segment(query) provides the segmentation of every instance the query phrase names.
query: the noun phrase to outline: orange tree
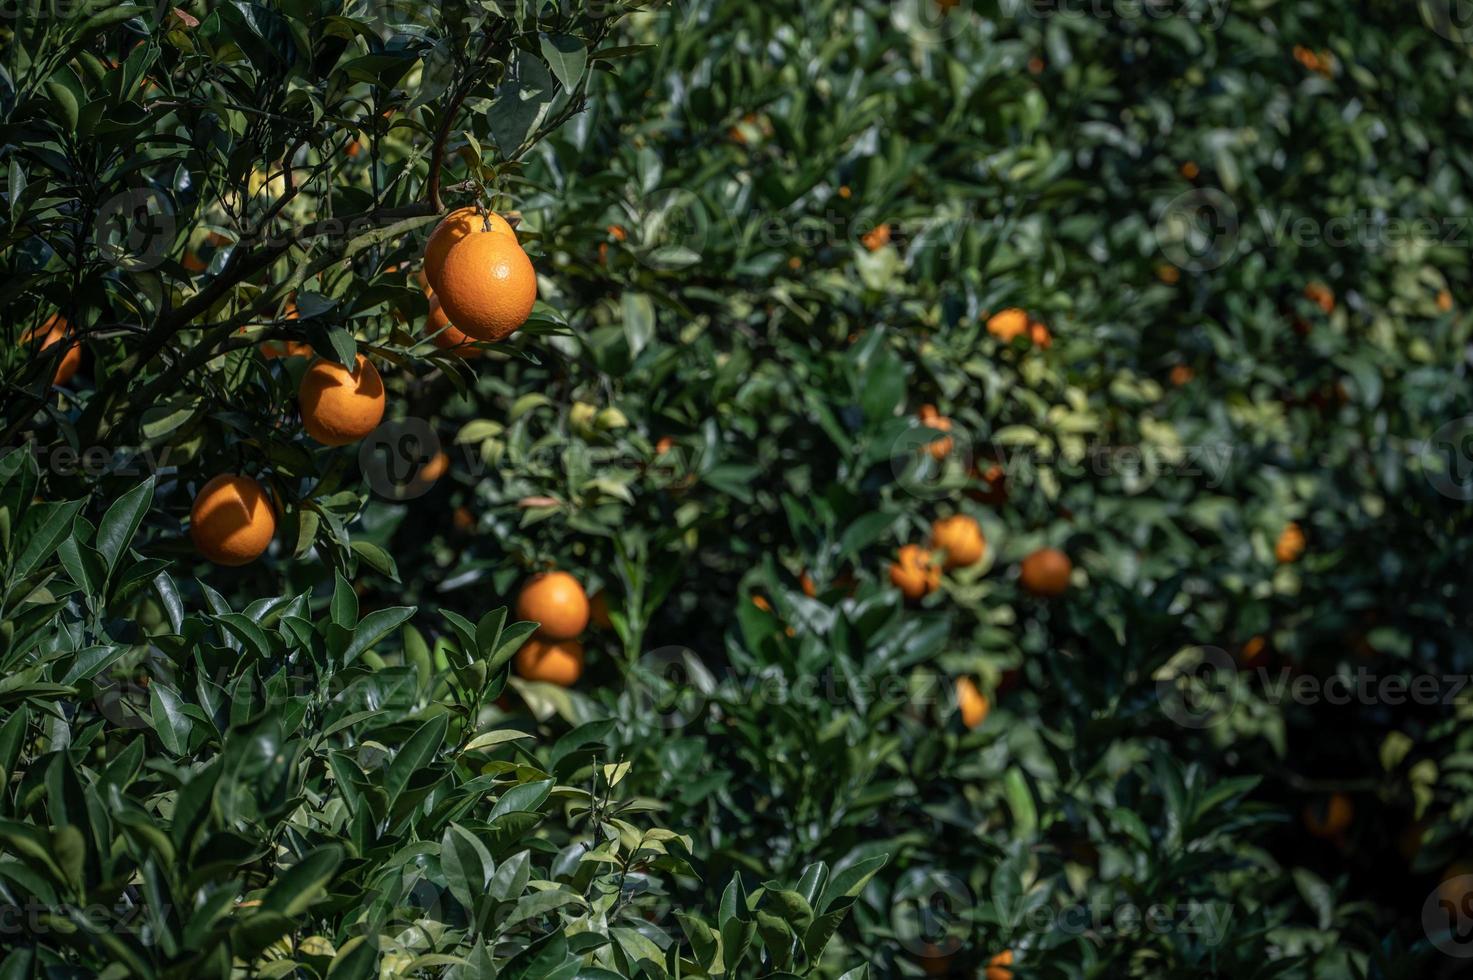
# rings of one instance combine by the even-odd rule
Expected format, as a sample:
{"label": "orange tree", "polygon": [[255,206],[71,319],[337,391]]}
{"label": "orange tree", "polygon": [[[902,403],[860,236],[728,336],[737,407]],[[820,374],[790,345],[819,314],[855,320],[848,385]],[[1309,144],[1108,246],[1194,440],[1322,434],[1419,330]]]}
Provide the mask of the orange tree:
{"label": "orange tree", "polygon": [[[641,2],[593,4],[287,5],[29,5],[5,25],[4,427],[7,450],[0,458],[0,688],[0,897],[5,909],[5,976],[104,973],[139,976],[655,976],[699,968],[810,971],[880,860],[834,872],[816,862],[788,882],[732,879],[715,904],[671,906],[670,880],[695,876],[690,835],[667,828],[634,793],[607,719],[543,740],[493,707],[535,622],[515,622],[495,597],[416,621],[415,605],[360,601],[370,576],[385,590],[402,579],[394,552],[356,530],[371,486],[393,492],[371,464],[382,418],[500,372],[471,345],[522,328],[514,357],[528,357],[566,329],[554,304],[536,308],[534,263],[550,265],[537,235],[501,217],[526,154],[585,107],[593,80],[631,52],[610,39],[617,21]],[[436,265],[420,270],[423,234],[453,204],[473,217]],[[433,482],[447,457],[415,450],[413,481]],[[432,303],[456,314],[462,334],[421,326]],[[445,273],[434,298],[420,285],[420,271]]]}
{"label": "orange tree", "polygon": [[[235,801],[233,740],[284,725],[300,777],[262,817],[218,806],[209,818],[258,849],[218,873],[245,901],[222,904],[212,956],[279,958],[278,970],[462,971],[510,956],[514,976],[582,968],[634,975],[841,972],[862,961],[880,975],[1417,976],[1452,968],[1467,838],[1467,510],[1461,451],[1467,315],[1465,39],[1443,13],[1183,4],[1176,8],[817,0],[799,8],[710,0],[560,12],[504,3],[482,24],[449,7],[422,24],[403,14],[256,6],[121,14],[84,44],[29,37],[7,98],[12,226],[6,428],[33,451],[7,457],[13,577],[3,614],[26,709],[8,716],[9,828],[28,855],[65,830],[66,764],[78,765],[84,801],[114,752],[160,760],[131,794],[155,814],[177,813],[184,761],[222,774],[188,794]],[[466,345],[496,324],[421,288],[438,259],[422,237],[444,208],[480,202],[510,221],[537,271],[538,304],[509,341]],[[264,485],[276,523],[267,553],[235,573],[204,565],[197,585],[170,571],[193,555],[181,522],[205,479],[242,469]],[[318,449],[296,395],[311,348],[327,372],[365,352],[383,377],[385,425],[347,451]],[[452,900],[525,849],[536,881],[519,916],[501,891]],[[119,173],[62,186],[55,174],[111,144]],[[148,731],[134,739],[81,696],[138,705]],[[21,883],[6,898],[54,909],[87,896]],[[390,793],[425,742],[438,744],[410,799]],[[266,693],[223,718],[212,678]],[[120,894],[144,909],[170,905],[142,871]],[[125,188],[159,192],[124,201],[137,224],[111,224],[106,199]],[[1430,680],[1432,697],[1396,699],[1380,682]],[[277,905],[317,868],[322,899]],[[158,480],[109,468],[140,447]],[[33,944],[42,960],[79,956],[71,938]],[[150,962],[189,962],[190,950],[139,943]],[[1324,695],[1368,672],[1376,683],[1347,699]],[[507,930],[499,945],[467,921],[483,915]],[[55,874],[36,856],[4,881]]]}

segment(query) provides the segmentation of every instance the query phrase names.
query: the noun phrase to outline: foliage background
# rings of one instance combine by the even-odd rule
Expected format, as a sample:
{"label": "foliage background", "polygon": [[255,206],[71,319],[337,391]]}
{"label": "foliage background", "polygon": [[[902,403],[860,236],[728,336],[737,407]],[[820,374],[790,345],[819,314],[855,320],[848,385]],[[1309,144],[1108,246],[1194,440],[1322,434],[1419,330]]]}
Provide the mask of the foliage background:
{"label": "foliage background", "polygon": [[[5,500],[4,896],[51,916],[4,963],[19,976],[47,963],[166,973],[272,959],[271,971],[584,973],[718,972],[705,925],[716,926],[725,956],[753,936],[749,971],[979,974],[995,952],[1014,949],[1016,976],[1425,976],[1455,972],[1424,926],[1424,902],[1469,841],[1469,703],[1305,702],[1274,693],[1290,677],[1468,676],[1468,504],[1442,450],[1468,412],[1470,49],[1435,6],[1254,3],[1075,7],[815,1],[799,6],[690,2],[343,7],[328,2],[32,9],[6,25],[4,386]],[[513,343],[462,365],[421,339],[426,300],[411,275],[437,208],[470,200],[479,183],[497,209],[517,211],[542,301]],[[262,357],[259,345],[288,338],[344,360],[358,347],[381,357],[393,418],[425,420],[452,456],[450,475],[406,501],[376,450],[316,450],[299,431],[292,395],[303,361]],[[522,630],[498,615],[528,572],[550,564],[608,591],[616,629],[590,638],[590,670],[573,691],[502,681]],[[239,572],[198,564],[182,528],[194,489],[236,466],[267,478],[284,513],[273,554]],[[888,584],[886,561],[954,511],[982,522],[989,556],[913,609]],[[1226,692],[1186,726],[1159,682],[1203,646],[1235,658],[1252,637],[1266,640],[1265,673],[1218,671]],[[58,310],[82,332],[83,377],[59,394],[22,334]],[[1069,595],[1045,603],[1017,587],[1017,561],[1043,544],[1066,549],[1077,567]],[[53,920],[119,897],[162,917],[79,940]],[[116,197],[168,205],[164,235],[126,241],[110,219]],[[916,466],[922,403],[953,419],[954,450],[940,466]],[[1013,305],[1049,324],[1051,347],[991,337],[986,316]],[[1354,801],[1354,822],[1334,840],[1313,837],[1300,814],[1336,791]],[[956,720],[949,679],[978,676],[994,708],[974,732]],[[803,929],[804,908],[848,912],[827,945]],[[1274,540],[1290,520],[1308,537],[1301,561],[1278,564]],[[142,717],[99,707],[120,678]],[[997,459],[1007,472],[1005,500],[975,476]],[[1314,281],[1338,298],[1328,314],[1303,292]],[[1157,906],[1170,924],[1156,931],[1128,917]],[[443,187],[429,186],[436,145],[445,146]],[[486,731],[529,734],[471,750]],[[96,446],[99,471],[64,465]],[[770,918],[746,913],[734,876]],[[683,678],[674,700],[649,675]]]}

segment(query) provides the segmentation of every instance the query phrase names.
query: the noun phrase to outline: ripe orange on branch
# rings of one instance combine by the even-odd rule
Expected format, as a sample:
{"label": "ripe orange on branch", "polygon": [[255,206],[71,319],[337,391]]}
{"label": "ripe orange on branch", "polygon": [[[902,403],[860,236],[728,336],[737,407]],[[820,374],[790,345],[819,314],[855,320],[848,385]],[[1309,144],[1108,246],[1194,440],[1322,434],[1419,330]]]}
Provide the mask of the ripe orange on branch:
{"label": "ripe orange on branch", "polygon": [[1020,580],[1024,589],[1035,596],[1054,597],[1061,595],[1068,589],[1072,565],[1070,559],[1060,549],[1044,548],[1036,551],[1026,557],[1021,564]]}
{"label": "ripe orange on branch", "polygon": [[984,722],[990,710],[989,701],[970,677],[962,676],[955,681],[955,693],[959,711],[963,724],[969,729],[974,729]]}
{"label": "ripe orange on branch", "polygon": [[311,437],[326,446],[340,446],[355,442],[372,432],[382,420],[385,404],[385,392],[379,372],[366,357],[359,354],[352,372],[335,362],[319,359],[308,368],[299,387],[298,396],[304,426]]}
{"label": "ripe orange on branch", "polygon": [[1354,818],[1354,806],[1349,796],[1343,793],[1335,792],[1323,800],[1305,805],[1302,817],[1305,827],[1312,835],[1324,839],[1336,838],[1348,830]]}
{"label": "ripe orange on branch", "polygon": [[533,576],[523,587],[516,602],[516,615],[519,620],[539,623],[538,635],[548,639],[560,640],[576,638],[587,628],[591,613],[589,601],[581,584],[568,572],[554,571]]}
{"label": "ripe orange on branch", "polygon": [[1334,293],[1329,286],[1321,282],[1316,281],[1307,285],[1304,290],[1304,296],[1319,307],[1323,313],[1328,314],[1333,313],[1336,307],[1336,301]]}
{"label": "ripe orange on branch", "polygon": [[932,563],[932,553],[918,545],[910,544],[899,549],[896,561],[889,566],[889,576],[892,583],[901,590],[906,599],[913,601],[920,600],[940,586],[941,569]]}
{"label": "ripe orange on branch", "polygon": [[437,291],[441,288],[440,277],[445,259],[452,246],[473,235],[486,233],[508,235],[515,241],[515,232],[511,225],[498,215],[490,212],[480,213],[474,206],[460,208],[451,212],[435,226],[427,241],[424,256],[423,273],[432,290]]}
{"label": "ripe orange on branch", "polygon": [[1029,317],[1024,310],[1017,308],[1009,308],[991,316],[986,323],[986,328],[989,333],[1004,343],[1009,343],[1014,339],[1027,333],[1030,328]]}
{"label": "ripe orange on branch", "polygon": [[[928,428],[948,432],[953,428],[950,418],[940,415],[935,406],[930,404],[923,404],[919,410],[918,417],[921,423]],[[952,438],[948,436],[933,441],[927,444],[925,448],[935,460],[943,460],[951,451],[954,444]]]}
{"label": "ripe orange on branch", "polygon": [[1290,522],[1284,527],[1275,544],[1275,557],[1280,564],[1288,564],[1297,561],[1304,551],[1306,546],[1306,540],[1302,529],[1296,522]]}
{"label": "ripe orange on branch", "polygon": [[518,675],[527,680],[547,682],[568,688],[580,678],[583,669],[585,657],[582,644],[575,640],[551,640],[533,637],[517,653],[514,662]]}
{"label": "ripe orange on branch", "polygon": [[446,315],[438,298],[432,293],[429,300],[429,311],[426,318],[425,333],[437,347],[450,352],[462,358],[477,357],[482,351],[472,345],[476,340],[454,326]]}
{"label": "ripe orange on branch", "polygon": [[973,565],[981,561],[985,553],[986,543],[977,521],[970,516],[958,514],[933,522],[931,546],[945,553],[944,565],[948,569]]}
{"label": "ripe orange on branch", "polygon": [[610,615],[607,589],[600,589],[593,596],[590,602],[590,621],[596,627],[603,630],[613,630],[613,625]]}
{"label": "ripe orange on branch", "polygon": [[[67,320],[58,314],[53,314],[45,323],[25,334],[22,339],[23,344],[40,340],[35,356],[39,357],[43,356],[50,357],[55,355],[45,353],[54,345],[66,342],[70,334],[70,326]],[[81,357],[80,343],[72,339],[56,366],[53,377],[53,384],[57,386],[63,385],[70,381],[80,367]]]}
{"label": "ripe orange on branch", "polygon": [[225,474],[213,478],[201,488],[192,505],[190,535],[198,551],[206,558],[219,565],[238,566],[251,562],[266,550],[275,533],[276,519],[268,496],[259,482],[247,476]]}
{"label": "ripe orange on branch", "polygon": [[505,234],[483,233],[469,236],[450,248],[440,272],[440,281],[435,290],[445,313],[456,327],[477,340],[498,341],[505,339],[526,322],[537,299],[536,274],[530,260],[514,237]]}

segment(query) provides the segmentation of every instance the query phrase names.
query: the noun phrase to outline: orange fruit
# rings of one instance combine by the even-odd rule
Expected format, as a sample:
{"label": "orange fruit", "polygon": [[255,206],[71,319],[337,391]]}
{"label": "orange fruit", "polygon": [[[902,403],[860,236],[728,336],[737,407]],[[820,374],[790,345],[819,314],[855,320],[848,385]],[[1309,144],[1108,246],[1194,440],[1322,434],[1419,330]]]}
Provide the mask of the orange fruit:
{"label": "orange fruit", "polygon": [[1190,366],[1183,364],[1176,364],[1171,369],[1169,377],[1172,385],[1176,387],[1182,387],[1189,383],[1194,377],[1195,372]]}
{"label": "orange fruit", "polygon": [[319,358],[308,368],[299,387],[298,398],[304,426],[311,437],[324,445],[341,446],[357,441],[372,432],[382,420],[385,404],[385,393],[381,378],[376,368],[364,355],[358,354],[353,372],[334,362]]}
{"label": "orange fruit", "polygon": [[429,300],[429,311],[426,318],[425,333],[437,347],[451,352],[462,358],[476,357],[482,352],[474,346],[475,340],[451,324],[449,319],[445,314],[438,298],[431,293]]}
{"label": "orange fruit", "polygon": [[477,524],[477,519],[468,508],[462,505],[457,507],[452,514],[452,522],[455,529],[462,533],[468,533],[474,530]]}
{"label": "orange fruit", "polygon": [[471,235],[454,244],[445,256],[438,284],[431,276],[431,283],[446,315],[464,333],[477,340],[502,341],[527,321],[537,297],[537,278],[531,262],[513,235],[492,233]]}
{"label": "orange fruit", "polygon": [[1333,313],[1336,307],[1336,301],[1333,291],[1325,284],[1321,282],[1313,282],[1305,287],[1304,293],[1305,297],[1316,304],[1326,314]]}
{"label": "orange fruit", "polygon": [[899,588],[906,599],[913,601],[919,600],[939,587],[942,571],[933,564],[930,552],[918,545],[910,544],[899,548],[896,561],[889,566],[889,576],[892,584]]}
{"label": "orange fruit", "polygon": [[1200,172],[1198,165],[1193,161],[1187,161],[1181,165],[1180,170],[1181,176],[1188,180],[1195,180]]}
{"label": "orange fruit", "polygon": [[1347,794],[1336,792],[1323,800],[1305,805],[1302,816],[1305,827],[1314,836],[1327,839],[1339,836],[1349,828],[1354,819],[1354,806]]}
{"label": "orange fruit", "polygon": [[963,676],[957,679],[954,687],[959,711],[964,725],[969,729],[976,729],[986,718],[991,708],[987,698],[979,689],[971,678]]}
{"label": "orange fruit", "polygon": [[272,359],[298,357],[313,357],[314,351],[310,344],[294,341],[287,341],[283,342],[271,342],[263,343],[260,347],[261,355],[268,360]]}
{"label": "orange fruit", "polygon": [[754,594],[751,598],[753,606],[765,613],[772,614],[773,610],[770,602],[763,596],[759,594]]}
{"label": "orange fruit", "polygon": [[1439,311],[1445,313],[1449,312],[1453,309],[1454,301],[1450,292],[1446,290],[1441,290],[1437,295],[1436,300],[1436,304]]}
{"label": "orange fruit", "polygon": [[610,617],[607,590],[601,589],[595,593],[590,602],[590,621],[595,627],[605,630],[613,630],[613,624]]}
{"label": "orange fruit", "polygon": [[999,463],[979,464],[973,466],[971,474],[972,478],[984,484],[982,488],[968,491],[969,496],[976,500],[994,506],[1000,506],[1006,503],[1008,498],[1005,468]]}
{"label": "orange fruit", "polygon": [[1267,643],[1266,638],[1260,635],[1255,635],[1243,643],[1240,653],[1240,663],[1243,668],[1252,669],[1262,665],[1266,661]]}
{"label": "orange fruit", "polygon": [[948,569],[972,565],[981,561],[985,553],[986,543],[978,522],[970,516],[958,514],[935,521],[932,526],[931,548],[945,552],[944,567]]}
{"label": "orange fruit", "polygon": [[1067,591],[1072,567],[1071,561],[1062,551],[1052,548],[1042,548],[1025,557],[1021,565],[1020,582],[1027,592],[1039,597],[1056,597]]}
{"label": "orange fruit", "polygon": [[952,962],[955,958],[955,954],[943,954],[940,947],[928,943],[919,955],[921,969],[926,976],[943,977],[950,974]]}
{"label": "orange fruit", "polygon": [[1459,860],[1450,864],[1444,871],[1438,887],[1439,900],[1459,910],[1465,909],[1468,896],[1468,883],[1459,879],[1473,875],[1473,861]]}
{"label": "orange fruit", "polygon": [[1176,267],[1167,263],[1161,263],[1156,268],[1156,273],[1159,280],[1168,285],[1176,285],[1180,280],[1180,270]]}
{"label": "orange fruit", "polygon": [[267,549],[275,533],[276,519],[270,500],[259,482],[247,476],[224,474],[211,479],[198,492],[191,509],[190,536],[197,550],[208,560],[224,566],[241,566],[253,561]]}
{"label": "orange fruit", "polygon": [[483,219],[474,206],[460,208],[451,212],[435,226],[427,241],[424,256],[423,273],[430,287],[437,293],[440,289],[440,277],[445,259],[453,245],[473,235],[487,233],[486,224],[490,224],[489,233],[507,235],[515,239],[515,232],[511,225],[498,215],[488,212]]}
{"label": "orange fruit", "polygon": [[1027,68],[1030,74],[1037,75],[1041,74],[1046,69],[1046,63],[1044,59],[1035,55],[1029,58]]}
{"label": "orange fruit", "polygon": [[1306,545],[1304,533],[1296,522],[1289,522],[1282,531],[1275,544],[1275,557],[1280,564],[1294,563],[1304,552]]}
{"label": "orange fruit", "polygon": [[1017,308],[1009,308],[998,313],[989,318],[986,324],[986,328],[989,333],[1004,343],[1009,343],[1014,339],[1025,334],[1029,329],[1029,318],[1025,311]]}
{"label": "orange fruit", "polygon": [[[53,314],[45,323],[27,332],[22,338],[23,343],[30,342],[40,338],[41,342],[34,356],[38,356],[54,345],[65,341],[70,334],[70,326],[67,320],[58,314]],[[53,384],[58,387],[65,384],[73,378],[80,366],[81,358],[80,344],[77,340],[72,340],[57,364],[53,377]]]}
{"label": "orange fruit", "polygon": [[518,674],[526,680],[547,682],[565,687],[573,685],[580,678],[584,664],[584,650],[582,644],[575,640],[552,640],[533,637],[516,653],[515,666]]}
{"label": "orange fruit", "polygon": [[1012,980],[1013,972],[1006,968],[1014,963],[1014,953],[1010,950],[1006,950],[989,958],[985,971],[985,980]]}
{"label": "orange fruit", "polygon": [[[827,584],[824,591],[830,591],[839,590],[852,595],[856,587],[856,581],[852,575],[846,572],[841,572],[833,577]],[[799,581],[800,587],[804,594],[810,598],[816,598],[819,594],[819,587],[809,573],[805,571],[800,576]]]}
{"label": "orange fruit", "polygon": [[675,446],[675,440],[669,436],[663,436],[657,442],[655,446],[655,451],[658,456],[662,456],[672,451]]}
{"label": "orange fruit", "polygon": [[1051,334],[1046,325],[1040,322],[1033,322],[1029,328],[1029,335],[1034,346],[1044,349],[1049,349],[1052,345],[1052,339]]}
{"label": "orange fruit", "polygon": [[586,629],[590,616],[590,606],[584,589],[572,575],[561,570],[535,575],[525,583],[517,599],[516,614],[519,621],[539,622],[538,636],[554,640],[572,640]]}
{"label": "orange fruit", "polygon": [[866,249],[872,252],[876,251],[890,243],[892,234],[890,225],[886,223],[878,226],[861,236],[861,240]]}
{"label": "orange fruit", "polygon": [[625,242],[628,236],[626,230],[620,225],[615,224],[607,226],[607,232],[612,239],[617,242]]}
{"label": "orange fruit", "polygon": [[448,456],[444,451],[439,451],[421,467],[419,475],[421,479],[431,482],[438,481],[448,470],[450,461]]}
{"label": "orange fruit", "polygon": [[[921,405],[918,416],[923,425],[929,428],[944,431],[951,431],[952,423],[950,419],[939,414],[935,406],[930,404]],[[927,444],[926,449],[935,460],[942,460],[950,453],[953,447],[953,440],[949,437],[943,437]]]}

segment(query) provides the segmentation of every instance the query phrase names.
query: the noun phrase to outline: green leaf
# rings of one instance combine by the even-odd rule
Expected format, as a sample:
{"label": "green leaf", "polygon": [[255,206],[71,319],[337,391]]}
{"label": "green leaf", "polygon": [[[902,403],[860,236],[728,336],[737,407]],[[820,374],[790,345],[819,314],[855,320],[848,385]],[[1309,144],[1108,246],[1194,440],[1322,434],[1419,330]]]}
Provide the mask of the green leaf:
{"label": "green leaf", "polygon": [[152,503],[155,481],[154,477],[150,476],[136,487],[124,494],[107,509],[98,527],[96,547],[104,559],[108,578],[116,569],[119,561],[130,545]]}
{"label": "green leaf", "polygon": [[178,692],[162,682],[155,682],[150,685],[150,717],[153,728],[168,751],[177,756],[181,756],[186,752],[193,723],[184,711],[184,703]]}
{"label": "green leaf", "polygon": [[517,622],[510,625],[501,631],[496,649],[487,664],[487,672],[493,672],[512,659],[515,654],[535,632],[538,627],[536,623]]}
{"label": "green leaf", "polygon": [[333,624],[350,630],[357,625],[359,607],[357,595],[348,580],[340,572],[335,574],[334,587],[330,609],[330,617]]}
{"label": "green leaf", "polygon": [[520,896],[530,878],[530,851],[521,851],[505,861],[496,869],[488,889],[490,895],[497,901],[507,901],[515,899]]}
{"label": "green leaf", "polygon": [[508,72],[508,79],[497,91],[488,115],[491,131],[503,158],[510,158],[517,154],[523,144],[545,118],[555,94],[554,79],[539,57],[517,49]]}
{"label": "green leaf", "polygon": [[530,733],[512,730],[499,730],[484,733],[473,738],[462,751],[464,752],[481,751],[511,741],[525,739],[533,737]]}
{"label": "green leaf", "polygon": [[654,306],[650,297],[642,293],[626,292],[623,296],[621,302],[625,335],[631,358],[636,358],[654,338],[656,321]]}
{"label": "green leaf", "polygon": [[8,572],[7,581],[15,582],[30,574],[44,561],[53,556],[60,545],[70,535],[75,521],[86,501],[78,500],[61,503],[43,503],[30,506],[15,535],[16,556]]}
{"label": "green leaf", "polygon": [[586,68],[588,53],[586,47],[578,38],[565,35],[550,35],[543,33],[540,40],[540,50],[554,74],[565,90],[572,91],[581,79]]}
{"label": "green leaf", "polygon": [[564,906],[576,904],[584,904],[583,898],[575,893],[559,888],[532,892],[521,897],[513,908],[502,921],[501,926],[508,929],[527,920],[537,918]]}
{"label": "green leaf", "polygon": [[466,910],[474,911],[485,894],[494,870],[494,860],[484,844],[468,831],[452,822],[442,834],[440,845],[440,862],[450,891]]}
{"label": "green leaf", "polygon": [[360,655],[409,620],[416,611],[415,607],[398,606],[381,609],[370,613],[358,623],[351,642],[344,654],[343,661],[345,665],[353,663]]}
{"label": "green leaf", "polygon": [[441,714],[422,724],[400,749],[389,766],[383,785],[390,803],[396,801],[413,776],[435,759],[443,746],[448,725],[448,716]]}
{"label": "green leaf", "polygon": [[261,899],[260,912],[274,913],[291,918],[299,917],[320,897],[325,894],[327,886],[343,859],[343,849],[335,844],[328,844],[311,851],[279,875]]}
{"label": "green leaf", "polygon": [[488,818],[488,822],[494,822],[498,816],[521,811],[538,812],[548,797],[555,782],[549,778],[520,784],[506,791],[496,803]]}

